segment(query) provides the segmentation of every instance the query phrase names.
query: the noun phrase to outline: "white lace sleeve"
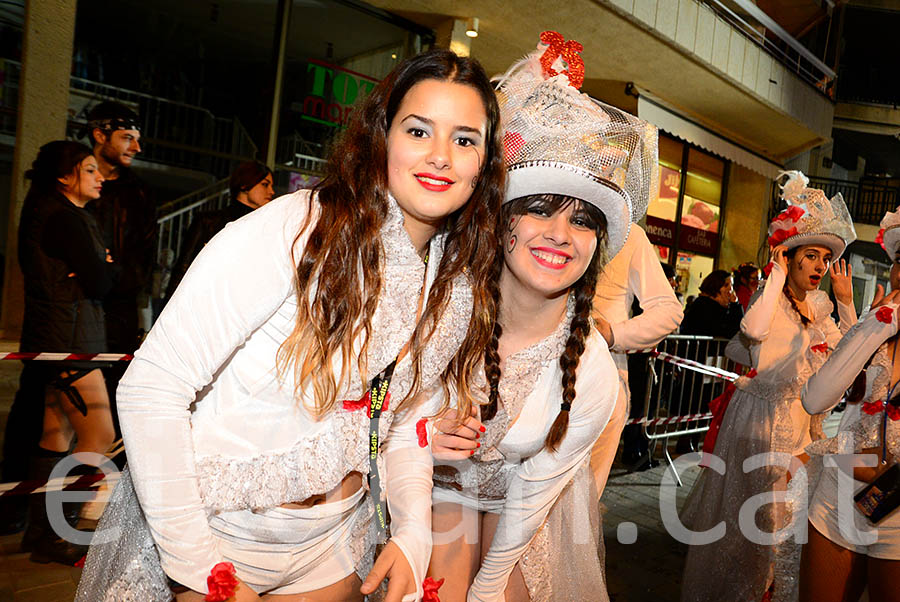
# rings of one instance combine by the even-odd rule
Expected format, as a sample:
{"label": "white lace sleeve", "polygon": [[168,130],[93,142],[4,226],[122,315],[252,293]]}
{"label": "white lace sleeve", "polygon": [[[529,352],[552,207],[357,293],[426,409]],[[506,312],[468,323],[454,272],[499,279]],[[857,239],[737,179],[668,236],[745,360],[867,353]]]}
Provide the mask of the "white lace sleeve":
{"label": "white lace sleeve", "polygon": [[786,275],[782,268],[777,264],[773,264],[773,268],[766,282],[762,293],[754,296],[741,322],[741,331],[752,340],[759,341],[765,340],[768,336],[778,304],[779,297],[782,293]]}

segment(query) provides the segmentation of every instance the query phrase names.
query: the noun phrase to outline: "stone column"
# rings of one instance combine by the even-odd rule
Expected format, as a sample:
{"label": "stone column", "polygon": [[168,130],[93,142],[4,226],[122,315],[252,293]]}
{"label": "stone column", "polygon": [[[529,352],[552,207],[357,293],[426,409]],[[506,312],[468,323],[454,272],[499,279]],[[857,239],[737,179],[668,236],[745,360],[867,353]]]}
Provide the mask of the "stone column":
{"label": "stone column", "polygon": [[28,185],[23,176],[36,156],[40,146],[50,141],[65,138],[68,115],[69,82],[71,68],[77,0],[45,0],[26,2],[23,38],[22,67],[20,78],[15,147],[12,171],[8,229],[3,288],[2,311],[0,318],[0,338],[17,340],[21,331],[24,307],[23,280],[17,257],[17,232],[20,215]]}

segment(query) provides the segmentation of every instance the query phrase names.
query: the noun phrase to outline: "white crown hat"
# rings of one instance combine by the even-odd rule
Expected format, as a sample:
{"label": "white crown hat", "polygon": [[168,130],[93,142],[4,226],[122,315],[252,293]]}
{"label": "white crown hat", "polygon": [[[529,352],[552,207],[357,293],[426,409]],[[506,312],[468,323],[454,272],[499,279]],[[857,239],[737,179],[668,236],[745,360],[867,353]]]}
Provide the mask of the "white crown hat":
{"label": "white crown hat", "polygon": [[880,230],[876,239],[886,251],[892,262],[896,261],[898,253],[900,249],[900,206],[895,212],[887,212],[880,223]]}
{"label": "white crown hat", "polygon": [[777,183],[782,177],[788,176],[781,186],[782,191],[781,198],[788,204],[788,208],[776,216],[770,224],[768,230],[770,246],[784,245],[789,249],[804,245],[822,245],[832,250],[832,261],[836,261],[842,254],[848,245],[856,239],[856,233],[848,210],[840,193],[829,199],[822,190],[808,187],[809,179],[799,171],[780,172],[776,179]]}
{"label": "white crown hat", "polygon": [[506,201],[537,194],[560,194],[591,203],[603,212],[607,220],[608,256],[613,257],[624,244],[632,223],[645,215],[652,196],[659,193],[658,132],[656,127],[623,111],[595,100],[577,90],[583,81],[584,69],[579,53],[582,48],[579,43],[565,40],[559,33],[543,32],[537,50],[515,64],[503,75],[495,79],[504,133],[504,145],[508,171]]}

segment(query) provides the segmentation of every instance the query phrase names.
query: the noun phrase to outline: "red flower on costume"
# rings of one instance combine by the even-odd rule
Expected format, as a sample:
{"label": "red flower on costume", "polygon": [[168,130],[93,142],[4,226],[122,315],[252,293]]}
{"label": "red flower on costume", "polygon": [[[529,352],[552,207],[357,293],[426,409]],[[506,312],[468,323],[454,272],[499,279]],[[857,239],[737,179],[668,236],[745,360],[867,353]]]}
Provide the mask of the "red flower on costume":
{"label": "red flower on costume", "polygon": [[880,245],[882,249],[886,250],[884,243],[884,237],[885,229],[881,228],[878,232],[874,240],[874,242]]}
{"label": "red flower on costume", "polygon": [[428,446],[427,430],[426,426],[427,422],[427,418],[421,418],[416,424],[416,430],[418,441],[419,446],[423,448]]}
{"label": "red flower on costume", "polygon": [[893,421],[900,420],[900,406],[895,405],[892,403],[888,403],[886,409],[887,414],[889,418]]}
{"label": "red flower on costume", "polygon": [[773,223],[783,221],[791,221],[796,223],[806,212],[800,207],[796,205],[789,206],[789,208],[782,212],[773,219]]}
{"label": "red flower on costume", "polygon": [[879,400],[874,402],[864,402],[861,408],[863,412],[869,415],[874,415],[880,413],[884,410],[884,404],[883,400]]}
{"label": "red flower on costume", "polygon": [[781,229],[777,230],[769,237],[768,241],[769,245],[773,247],[778,245],[790,238],[799,234],[799,233],[795,225],[789,229]]}
{"label": "red flower on costume", "polygon": [[768,278],[775,264],[771,261],[762,268],[763,273],[766,278]]}
{"label": "red flower on costume", "polygon": [[755,368],[751,368],[747,373],[745,376],[751,379],[755,377],[758,373],[756,369]]}
{"label": "red flower on costume", "polygon": [[86,560],[86,555],[80,558],[73,566],[79,568],[83,568]]}
{"label": "red flower on costume", "polygon": [[235,569],[232,563],[228,562],[223,562],[215,565],[211,571],[210,575],[207,579],[207,583],[209,592],[205,598],[206,602],[224,602],[233,596],[238,584],[238,580],[235,576]]}
{"label": "red flower on costume", "polygon": [[828,347],[827,343],[821,343],[816,345],[812,345],[810,348],[812,351],[817,352],[825,353],[828,351]]}
{"label": "red flower on costume", "polygon": [[423,593],[422,602],[440,602],[440,598],[438,596],[438,591],[444,582],[444,577],[437,581],[430,577],[423,580]]}
{"label": "red flower on costume", "polygon": [[[343,409],[347,411],[355,411],[363,408],[367,408],[367,414],[371,419],[371,401],[370,392],[366,392],[364,396],[358,400],[343,400],[342,405]],[[381,410],[387,412],[390,398],[390,393],[388,392],[385,397]]]}
{"label": "red flower on costume", "polygon": [[876,313],[876,318],[880,321],[889,325],[892,321],[893,313],[893,309],[885,306],[878,309]]}

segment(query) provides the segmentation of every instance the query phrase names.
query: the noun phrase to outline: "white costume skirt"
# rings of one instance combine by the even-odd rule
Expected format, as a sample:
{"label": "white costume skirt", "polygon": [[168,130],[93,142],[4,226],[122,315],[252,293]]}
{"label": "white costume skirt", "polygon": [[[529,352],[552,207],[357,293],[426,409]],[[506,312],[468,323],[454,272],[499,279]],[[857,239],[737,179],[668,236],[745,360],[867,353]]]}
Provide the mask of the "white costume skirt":
{"label": "white costume skirt", "polygon": [[[256,591],[283,594],[315,590],[339,581],[355,570],[363,579],[372,567],[374,548],[371,499],[361,491],[342,501],[300,509],[275,508],[255,511],[245,510],[222,513],[211,517],[210,526],[219,543],[222,560],[233,562],[238,577]],[[173,598],[154,543],[135,493],[129,472],[126,468],[98,525],[95,537],[105,533],[117,535],[108,542],[91,545],[74,602],[169,602]]]}

